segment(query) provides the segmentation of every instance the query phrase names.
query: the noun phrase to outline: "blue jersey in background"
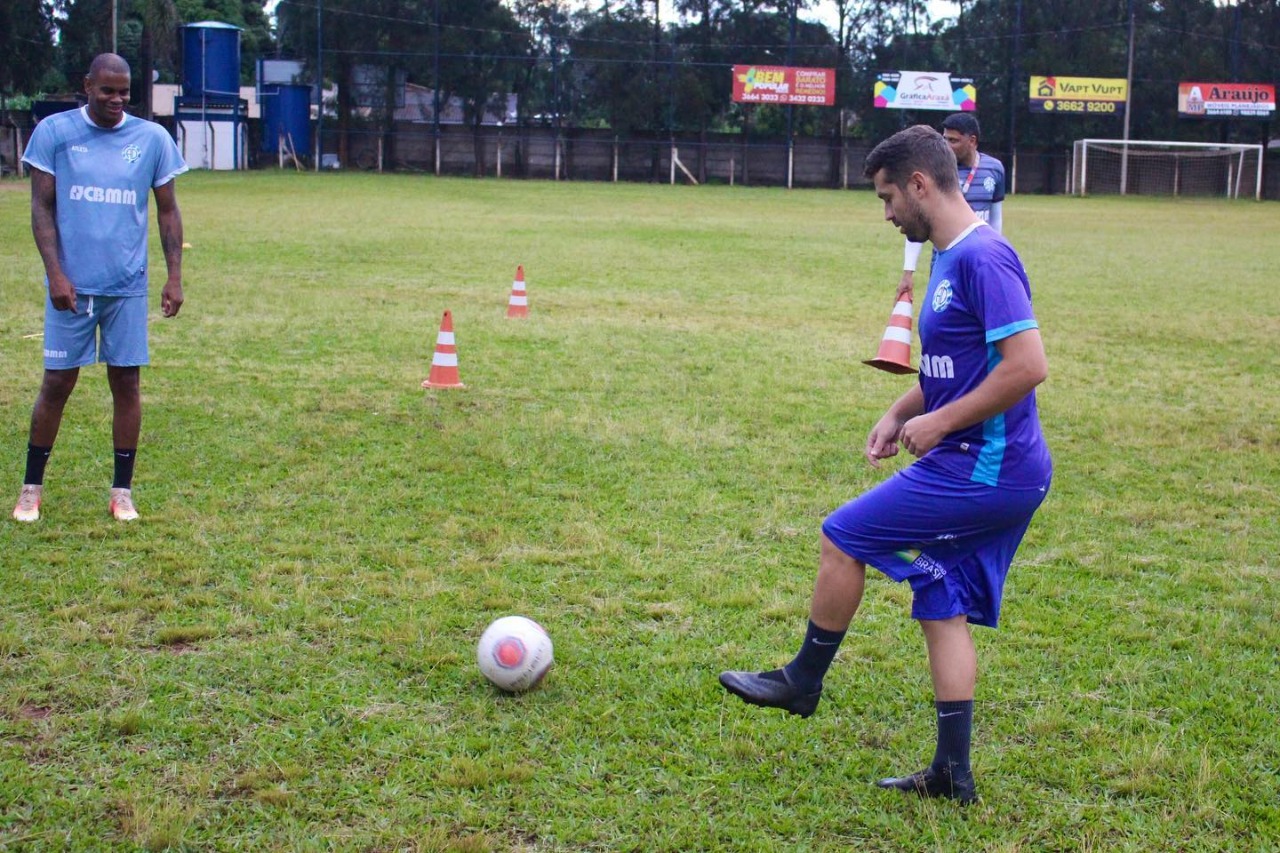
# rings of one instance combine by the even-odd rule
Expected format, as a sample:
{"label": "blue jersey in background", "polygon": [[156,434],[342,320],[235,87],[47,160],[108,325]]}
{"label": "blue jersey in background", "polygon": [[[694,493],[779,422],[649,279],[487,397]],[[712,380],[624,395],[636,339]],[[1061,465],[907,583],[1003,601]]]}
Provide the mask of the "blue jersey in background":
{"label": "blue jersey in background", "polygon": [[1005,169],[998,159],[979,152],[979,163],[974,167],[958,166],[958,177],[963,194],[971,209],[975,211],[984,222],[989,222],[993,205],[1003,201],[1005,196]]}

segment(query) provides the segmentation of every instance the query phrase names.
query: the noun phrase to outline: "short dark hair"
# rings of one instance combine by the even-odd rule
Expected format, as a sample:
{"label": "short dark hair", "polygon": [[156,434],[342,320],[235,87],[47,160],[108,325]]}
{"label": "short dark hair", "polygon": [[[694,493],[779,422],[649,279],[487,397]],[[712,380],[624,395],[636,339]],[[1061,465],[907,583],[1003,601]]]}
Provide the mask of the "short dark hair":
{"label": "short dark hair", "polygon": [[871,179],[883,169],[885,181],[903,187],[911,173],[919,171],[929,176],[941,191],[958,191],[959,187],[955,154],[938,131],[927,125],[916,125],[900,131],[879,143],[865,159],[864,176]]}
{"label": "short dark hair", "polygon": [[86,77],[91,78],[100,73],[106,73],[132,75],[128,62],[121,56],[111,53],[102,53],[94,57],[87,72]]}
{"label": "short dark hair", "polygon": [[942,121],[942,128],[956,131],[964,135],[980,138],[980,126],[976,117],[970,113],[961,112],[949,115]]}

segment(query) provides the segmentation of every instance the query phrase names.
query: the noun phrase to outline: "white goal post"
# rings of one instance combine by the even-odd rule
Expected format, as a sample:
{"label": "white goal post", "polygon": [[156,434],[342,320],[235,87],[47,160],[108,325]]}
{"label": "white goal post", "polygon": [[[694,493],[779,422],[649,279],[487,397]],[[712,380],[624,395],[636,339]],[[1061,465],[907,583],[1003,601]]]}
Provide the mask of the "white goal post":
{"label": "white goal post", "polygon": [[1075,196],[1103,193],[1188,196],[1215,196],[1236,199],[1251,192],[1256,200],[1261,200],[1263,145],[1250,144],[1101,139],[1082,139],[1074,141],[1068,191]]}

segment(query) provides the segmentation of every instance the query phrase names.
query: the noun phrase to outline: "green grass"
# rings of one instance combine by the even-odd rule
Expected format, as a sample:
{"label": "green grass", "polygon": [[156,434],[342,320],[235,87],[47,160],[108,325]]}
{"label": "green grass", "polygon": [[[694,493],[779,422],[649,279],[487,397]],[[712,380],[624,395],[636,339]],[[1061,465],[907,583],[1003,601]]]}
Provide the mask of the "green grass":
{"label": "green grass", "polygon": [[[922,639],[907,615],[910,591],[877,577],[830,676],[821,711],[807,722],[741,705],[715,683],[719,669],[774,665],[790,658],[803,632],[823,515],[884,477],[860,459],[865,433],[909,380],[866,368],[888,317],[901,245],[870,193],[283,174],[193,174],[181,179],[187,303],[176,321],[154,316],[136,494],[143,520],[123,527],[108,519],[110,401],[101,367],[84,370],[51,461],[41,522],[0,524],[0,848],[41,849],[930,851],[1280,850],[1277,554],[1280,550],[1279,205],[1138,199],[1010,198],[1005,221],[1032,279],[1052,373],[1039,398],[1058,469],[1053,486],[1010,575],[1001,631],[977,631],[982,666],[974,757],[984,801],[970,810],[889,795],[870,783],[928,761],[934,728]],[[16,498],[40,364],[41,292],[24,183],[0,185],[0,412],[12,496]],[[527,613],[551,630],[558,663],[537,691],[500,696],[477,674],[473,644],[493,617]],[[422,391],[442,311],[453,311],[464,391]],[[527,270],[531,318],[503,318],[516,264]]]}

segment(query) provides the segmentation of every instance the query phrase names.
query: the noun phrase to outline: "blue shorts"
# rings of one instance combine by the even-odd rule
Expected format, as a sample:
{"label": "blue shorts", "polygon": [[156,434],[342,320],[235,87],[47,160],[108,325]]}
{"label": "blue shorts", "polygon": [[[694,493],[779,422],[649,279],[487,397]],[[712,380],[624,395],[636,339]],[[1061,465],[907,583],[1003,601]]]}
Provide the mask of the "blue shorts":
{"label": "blue shorts", "polygon": [[118,367],[142,366],[149,363],[147,324],[147,299],[146,295],[121,297],[77,295],[77,313],[55,310],[46,290],[46,306],[44,332],[44,367],[53,371],[83,367],[99,361]]}
{"label": "blue shorts", "polygon": [[913,590],[912,618],[919,620],[942,620],[965,614],[972,624],[997,627],[1005,579],[1012,560],[1033,515],[1048,494],[1049,482],[1039,489],[1012,489],[985,485],[958,478],[924,462],[917,462],[829,515],[822,527],[824,533],[841,551],[877,569],[895,581],[908,581]]}

